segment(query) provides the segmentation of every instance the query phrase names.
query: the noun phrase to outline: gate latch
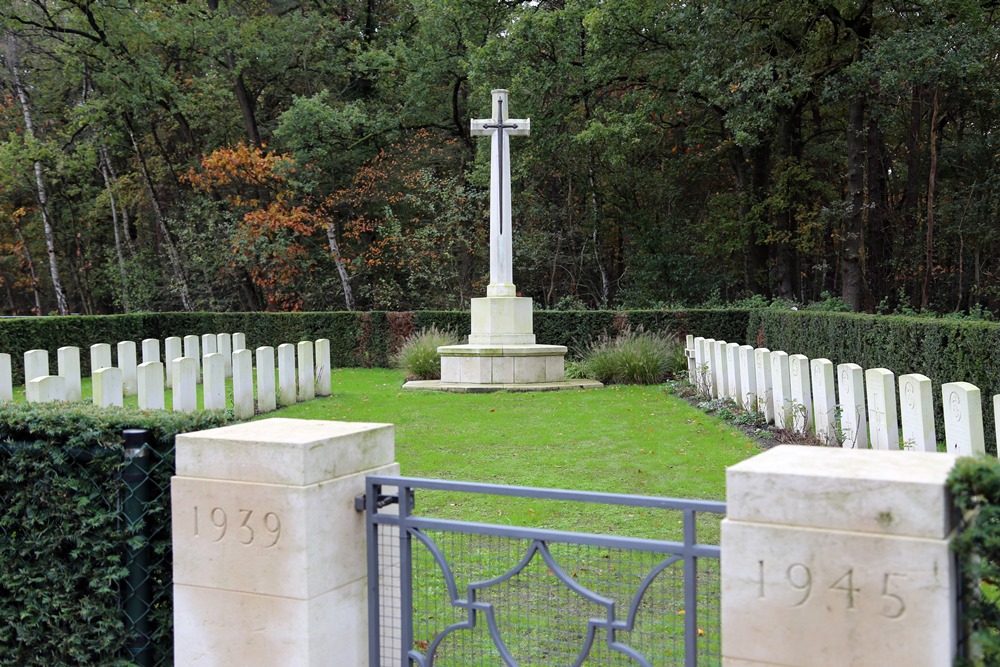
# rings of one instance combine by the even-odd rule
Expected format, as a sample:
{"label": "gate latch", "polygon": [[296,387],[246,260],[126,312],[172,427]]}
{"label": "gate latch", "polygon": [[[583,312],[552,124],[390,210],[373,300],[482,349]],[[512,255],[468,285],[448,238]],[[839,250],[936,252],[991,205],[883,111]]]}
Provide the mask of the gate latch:
{"label": "gate latch", "polygon": [[[398,495],[384,494],[377,494],[376,497],[375,508],[380,509],[392,504],[398,504],[399,500]],[[367,501],[366,494],[360,494],[355,497],[355,510],[358,512],[362,512],[366,510],[367,506]]]}

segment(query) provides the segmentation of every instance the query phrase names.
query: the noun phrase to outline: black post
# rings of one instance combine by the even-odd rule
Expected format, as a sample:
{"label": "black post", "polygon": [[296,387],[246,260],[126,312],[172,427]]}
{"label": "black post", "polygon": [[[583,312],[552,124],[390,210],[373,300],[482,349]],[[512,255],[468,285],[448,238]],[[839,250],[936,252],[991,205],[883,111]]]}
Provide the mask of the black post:
{"label": "black post", "polygon": [[126,551],[126,564],[128,571],[124,594],[124,608],[130,660],[141,667],[152,667],[154,658],[149,617],[152,605],[152,587],[149,569],[150,555],[148,529],[143,520],[151,489],[149,474],[152,450],[149,444],[149,431],[142,429],[125,429],[123,433],[125,452],[125,467],[123,473],[125,488],[124,510],[126,531],[135,538]]}

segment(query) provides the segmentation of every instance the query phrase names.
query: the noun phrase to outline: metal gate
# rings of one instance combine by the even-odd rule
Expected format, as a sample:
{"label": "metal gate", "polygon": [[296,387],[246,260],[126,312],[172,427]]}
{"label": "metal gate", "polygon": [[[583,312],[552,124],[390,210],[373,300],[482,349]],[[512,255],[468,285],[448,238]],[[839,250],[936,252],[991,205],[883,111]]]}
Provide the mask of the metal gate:
{"label": "metal gate", "polygon": [[[720,665],[719,545],[698,543],[697,528],[717,539],[726,504],[716,502],[408,478],[371,476],[356,507],[367,515],[370,666],[377,667],[442,667],[558,665]],[[604,534],[511,525],[510,518],[535,515],[537,508],[555,508],[572,517],[573,526],[598,521]],[[471,512],[482,518],[484,512],[497,517],[497,523],[456,519]],[[642,532],[676,538],[668,540],[620,534],[638,526]]]}

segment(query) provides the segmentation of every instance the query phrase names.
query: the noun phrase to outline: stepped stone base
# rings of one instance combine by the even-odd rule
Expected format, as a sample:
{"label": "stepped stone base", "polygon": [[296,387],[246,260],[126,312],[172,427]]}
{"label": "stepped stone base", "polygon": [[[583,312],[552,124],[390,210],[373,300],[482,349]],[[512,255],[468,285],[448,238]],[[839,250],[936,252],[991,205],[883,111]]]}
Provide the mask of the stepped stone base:
{"label": "stepped stone base", "polygon": [[560,382],[549,382],[525,384],[486,384],[446,383],[440,380],[412,381],[406,382],[402,389],[442,391],[454,393],[489,393],[502,391],[513,392],[533,392],[594,389],[602,388],[603,384],[593,380],[579,379],[581,380],[564,380]]}
{"label": "stepped stone base", "polygon": [[489,345],[467,344],[439,347],[438,352],[441,358],[441,382],[446,383],[473,384],[526,384],[564,381],[564,358],[567,350],[566,346],[529,344],[521,345]]}
{"label": "stepped stone base", "polygon": [[514,296],[513,285],[491,285],[488,297],[472,299],[471,309],[472,313],[471,332],[467,344],[443,346],[437,350],[441,360],[441,379],[432,381],[411,381],[403,385],[407,389],[427,389],[460,393],[475,393],[497,391],[544,391],[602,387],[601,383],[588,380],[565,380],[564,358],[567,351],[565,346],[536,344],[532,328],[532,299]]}

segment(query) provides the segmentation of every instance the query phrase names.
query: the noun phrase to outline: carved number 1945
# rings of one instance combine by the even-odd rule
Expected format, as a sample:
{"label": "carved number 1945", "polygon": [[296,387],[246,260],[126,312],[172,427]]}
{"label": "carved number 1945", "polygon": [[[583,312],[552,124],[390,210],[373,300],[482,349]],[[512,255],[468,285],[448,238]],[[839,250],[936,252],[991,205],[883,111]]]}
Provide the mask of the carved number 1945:
{"label": "carved number 1945", "polygon": [[[781,583],[796,591],[796,596],[790,606],[794,608],[805,606],[814,594],[814,577],[811,568],[802,563],[792,563],[785,571]],[[892,620],[899,619],[905,614],[906,606],[904,599],[894,591],[906,574],[893,572],[883,573],[880,597],[881,603],[880,616]],[[853,568],[849,568],[826,586],[826,591],[844,595],[847,610],[854,610],[863,590],[855,584],[855,573]],[[758,565],[758,599],[765,599],[765,573],[764,560],[759,560]]]}

